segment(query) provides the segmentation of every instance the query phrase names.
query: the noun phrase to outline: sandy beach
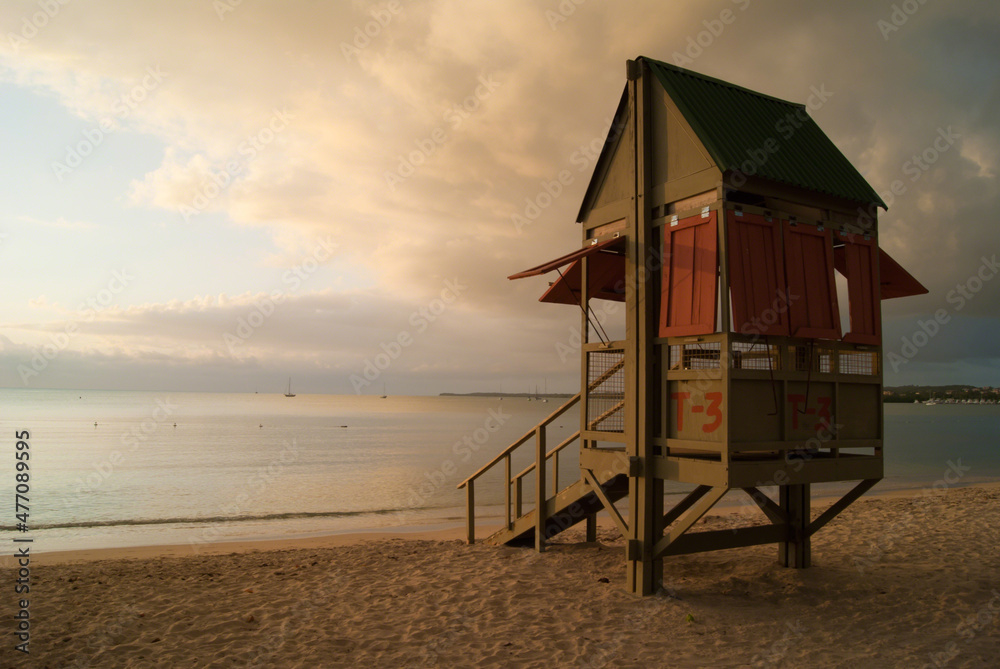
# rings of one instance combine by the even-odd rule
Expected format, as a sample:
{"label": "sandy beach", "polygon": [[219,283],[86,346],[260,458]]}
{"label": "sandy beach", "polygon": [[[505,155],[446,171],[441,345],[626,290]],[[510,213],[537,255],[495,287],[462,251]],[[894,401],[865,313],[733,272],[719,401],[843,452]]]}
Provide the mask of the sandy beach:
{"label": "sandy beach", "polygon": [[[14,617],[18,604],[12,588],[4,585],[0,611],[5,626],[2,667],[575,667],[996,667],[1000,653],[1000,487],[993,485],[861,499],[813,539],[813,568],[799,571],[779,567],[773,545],[667,559],[664,591],[654,597],[638,598],[624,592],[623,541],[609,528],[602,529],[597,544],[582,543],[582,533],[571,531],[542,555],[523,549],[465,545],[455,530],[428,536],[350,535],[278,543],[218,544],[196,555],[185,546],[37,555],[31,563],[30,656],[14,651]],[[704,518],[705,529],[721,529],[757,519],[739,509]],[[4,583],[13,584],[17,575],[7,559],[2,570]]]}

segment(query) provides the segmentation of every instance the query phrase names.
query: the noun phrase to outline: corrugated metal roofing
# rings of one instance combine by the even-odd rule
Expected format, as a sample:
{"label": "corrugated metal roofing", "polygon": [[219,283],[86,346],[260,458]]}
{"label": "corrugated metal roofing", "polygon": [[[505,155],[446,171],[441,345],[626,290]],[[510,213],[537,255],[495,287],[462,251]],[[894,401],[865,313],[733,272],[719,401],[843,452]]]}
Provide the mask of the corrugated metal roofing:
{"label": "corrugated metal roofing", "polygon": [[[650,68],[690,125],[721,170],[739,170],[748,176],[752,175],[751,165],[759,177],[864,203],[874,203],[888,209],[877,193],[809,116],[804,105],[788,102],[665,63],[645,58]],[[776,144],[777,150],[769,151]]]}

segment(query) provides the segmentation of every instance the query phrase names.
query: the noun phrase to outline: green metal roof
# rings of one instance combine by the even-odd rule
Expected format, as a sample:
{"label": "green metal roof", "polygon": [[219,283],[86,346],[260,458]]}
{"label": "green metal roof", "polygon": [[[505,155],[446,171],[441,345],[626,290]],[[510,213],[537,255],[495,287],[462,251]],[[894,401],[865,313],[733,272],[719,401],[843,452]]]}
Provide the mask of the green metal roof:
{"label": "green metal roof", "polygon": [[643,58],[721,170],[740,170],[749,176],[753,171],[743,168],[747,161],[757,170],[755,176],[864,203],[875,203],[887,209],[885,203],[841,152],[808,115],[805,105],[788,102],[659,61]]}

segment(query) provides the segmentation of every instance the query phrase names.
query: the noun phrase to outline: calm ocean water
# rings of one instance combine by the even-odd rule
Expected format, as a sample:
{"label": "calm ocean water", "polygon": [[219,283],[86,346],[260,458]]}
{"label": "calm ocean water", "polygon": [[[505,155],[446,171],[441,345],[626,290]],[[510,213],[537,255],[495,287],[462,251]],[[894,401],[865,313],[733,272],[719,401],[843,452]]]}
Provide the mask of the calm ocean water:
{"label": "calm ocean water", "polygon": [[[531,402],[518,398],[299,396],[252,394],[166,393],[0,389],[0,433],[7,436],[0,445],[0,489],[14,491],[15,432],[29,430],[31,449],[30,525],[36,551],[176,543],[197,545],[220,540],[280,538],[403,526],[456,526],[464,521],[464,493],[454,486],[559,406],[562,400]],[[876,490],[923,487],[944,476],[951,462],[970,468],[961,479],[965,483],[1000,479],[1000,405],[886,405],[886,478]],[[477,488],[477,502],[499,516],[503,496],[500,475],[482,479]],[[575,430],[578,416],[572,411],[556,422],[548,443],[553,446]],[[579,476],[570,448],[561,462],[561,481],[568,482]],[[524,447],[516,472],[531,462],[531,449]],[[13,528],[13,508],[0,522],[6,534]]]}

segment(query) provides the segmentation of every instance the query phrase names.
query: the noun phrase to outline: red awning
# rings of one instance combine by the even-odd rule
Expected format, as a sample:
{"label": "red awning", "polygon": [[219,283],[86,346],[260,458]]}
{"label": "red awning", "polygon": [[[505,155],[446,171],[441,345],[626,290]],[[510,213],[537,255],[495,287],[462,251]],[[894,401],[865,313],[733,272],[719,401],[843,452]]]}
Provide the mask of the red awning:
{"label": "red awning", "polygon": [[[879,247],[880,300],[926,294],[930,291],[925,287],[896,261]],[[834,249],[835,265],[840,272],[846,276],[846,271],[847,262],[844,247],[838,247]]]}
{"label": "red awning", "polygon": [[517,279],[541,275],[573,262],[581,258],[598,252],[616,243],[623,241],[619,238],[614,238],[578,250],[543,264],[509,276],[508,279]]}
{"label": "red awning", "polygon": [[[601,252],[590,256],[588,281],[590,298],[618,301],[625,301],[625,255],[608,252]],[[577,305],[581,304],[581,261],[576,259],[539,299],[542,302]]]}
{"label": "red awning", "polygon": [[925,287],[883,250],[879,248],[880,294],[882,300],[930,293],[929,290]]}

